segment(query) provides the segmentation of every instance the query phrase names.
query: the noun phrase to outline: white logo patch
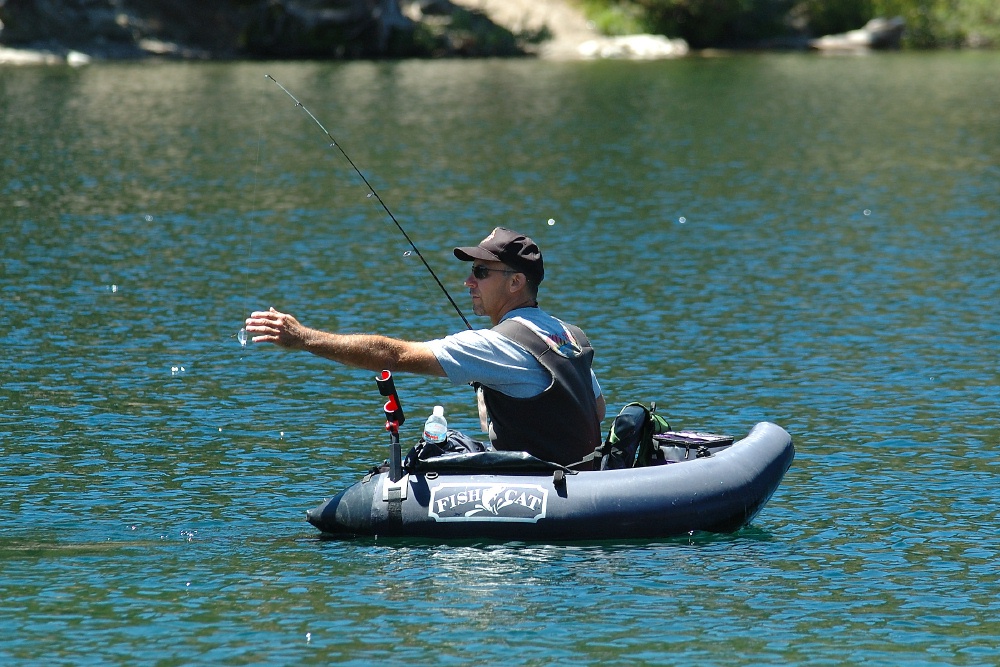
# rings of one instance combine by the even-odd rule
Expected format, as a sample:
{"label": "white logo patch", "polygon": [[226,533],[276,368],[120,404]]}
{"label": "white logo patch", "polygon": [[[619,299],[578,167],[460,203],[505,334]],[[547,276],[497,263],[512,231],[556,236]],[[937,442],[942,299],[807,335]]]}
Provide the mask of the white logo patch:
{"label": "white logo patch", "polygon": [[461,482],[448,482],[432,487],[428,515],[438,521],[467,521],[536,522],[546,516],[547,490],[536,484],[508,484]]}

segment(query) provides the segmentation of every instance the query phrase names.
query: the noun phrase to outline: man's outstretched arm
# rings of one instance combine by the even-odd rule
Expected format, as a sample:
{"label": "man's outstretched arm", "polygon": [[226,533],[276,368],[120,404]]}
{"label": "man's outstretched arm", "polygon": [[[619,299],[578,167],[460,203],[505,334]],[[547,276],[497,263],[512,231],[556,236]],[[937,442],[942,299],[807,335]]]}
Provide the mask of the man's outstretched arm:
{"label": "man's outstretched arm", "polygon": [[254,312],[246,321],[246,330],[254,343],[271,343],[287,349],[303,350],[342,364],[374,371],[386,370],[408,372],[443,377],[447,376],[427,343],[405,341],[375,334],[335,334],[303,326],[294,316],[272,309]]}

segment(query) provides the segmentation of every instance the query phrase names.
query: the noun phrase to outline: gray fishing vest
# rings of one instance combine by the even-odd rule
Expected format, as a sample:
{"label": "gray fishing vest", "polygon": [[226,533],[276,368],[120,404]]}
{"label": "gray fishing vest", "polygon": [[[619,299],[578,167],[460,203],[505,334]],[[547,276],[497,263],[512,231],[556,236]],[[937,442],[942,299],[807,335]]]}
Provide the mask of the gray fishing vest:
{"label": "gray fishing vest", "polygon": [[551,375],[554,381],[541,394],[528,398],[514,398],[492,389],[481,387],[486,407],[492,423],[493,445],[498,450],[526,451],[539,458],[564,465],[575,464],[595,450],[602,440],[591,376],[591,368],[594,352],[585,334],[577,327],[564,323],[565,331],[553,337],[538,330],[526,320],[514,317],[499,323],[492,329],[527,349]]}

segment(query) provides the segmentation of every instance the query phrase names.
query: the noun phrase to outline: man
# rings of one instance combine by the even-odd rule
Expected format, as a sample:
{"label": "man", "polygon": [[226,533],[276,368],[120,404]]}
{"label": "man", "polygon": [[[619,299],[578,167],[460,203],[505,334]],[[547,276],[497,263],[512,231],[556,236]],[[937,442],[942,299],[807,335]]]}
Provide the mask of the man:
{"label": "man", "polygon": [[245,322],[254,343],[267,342],[291,349],[303,350],[344,364],[376,371],[385,369],[446,377],[455,384],[471,384],[477,388],[486,417],[485,427],[496,450],[524,450],[538,457],[565,465],[578,463],[601,443],[600,423],[607,407],[591,366],[593,351],[583,331],[542,312],[537,303],[538,286],[545,276],[542,256],[537,245],[528,237],[500,226],[476,246],[454,248],[455,257],[473,264],[467,281],[475,314],[489,316],[493,329],[463,331],[440,339],[424,342],[410,342],[378,335],[343,335],[323,332],[303,326],[292,316],[274,310],[255,312]]}

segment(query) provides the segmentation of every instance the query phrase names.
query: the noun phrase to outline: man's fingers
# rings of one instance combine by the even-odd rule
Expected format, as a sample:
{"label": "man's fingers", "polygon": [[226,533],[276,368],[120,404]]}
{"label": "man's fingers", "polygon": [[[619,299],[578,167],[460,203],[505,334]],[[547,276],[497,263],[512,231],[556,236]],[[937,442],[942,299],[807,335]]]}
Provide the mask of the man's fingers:
{"label": "man's fingers", "polygon": [[255,311],[245,320],[245,328],[248,333],[255,334],[250,340],[254,343],[272,343],[286,347],[294,333],[289,329],[294,327],[297,323],[293,317],[280,312],[271,306],[267,311]]}

